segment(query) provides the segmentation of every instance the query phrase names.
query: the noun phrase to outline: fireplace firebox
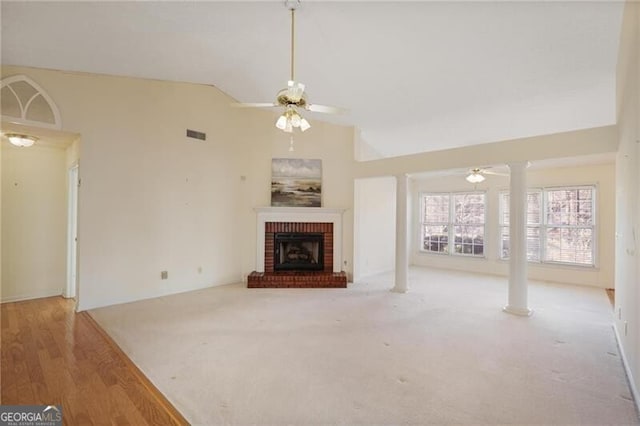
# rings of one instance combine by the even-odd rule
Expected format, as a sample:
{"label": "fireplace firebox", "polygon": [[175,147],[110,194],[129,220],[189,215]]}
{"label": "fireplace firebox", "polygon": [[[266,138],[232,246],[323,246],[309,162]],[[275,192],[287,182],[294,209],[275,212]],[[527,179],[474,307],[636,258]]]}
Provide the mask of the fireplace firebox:
{"label": "fireplace firebox", "polygon": [[274,233],[274,271],[322,271],[324,268],[323,237],[323,233],[292,232],[287,233]]}

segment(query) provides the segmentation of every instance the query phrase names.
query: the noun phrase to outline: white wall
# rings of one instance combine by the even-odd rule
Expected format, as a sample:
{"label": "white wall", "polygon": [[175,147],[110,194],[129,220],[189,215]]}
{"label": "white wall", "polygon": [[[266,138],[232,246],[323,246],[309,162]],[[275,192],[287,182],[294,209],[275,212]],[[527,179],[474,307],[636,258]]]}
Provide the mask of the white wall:
{"label": "white wall", "polygon": [[[25,68],[3,67],[3,75],[26,74],[43,87],[55,101],[60,109],[65,130],[82,134],[81,187],[79,197],[79,310],[238,281],[240,276],[238,257],[234,247],[234,224],[238,185],[232,178],[236,166],[235,121],[228,106],[229,99],[214,87]],[[207,142],[188,140],[184,135],[187,127],[208,133]],[[161,270],[168,270],[169,280],[160,280]]]}
{"label": "white wall", "polygon": [[2,276],[2,302],[61,294],[66,278],[66,191],[65,149],[37,145],[29,148],[17,148],[5,142],[2,147]]}
{"label": "white wall", "polygon": [[355,160],[361,162],[374,160],[383,158],[380,152],[375,149],[365,140],[361,131],[359,128],[354,128],[354,156]]}
{"label": "white wall", "polygon": [[[465,174],[454,176],[442,176],[430,179],[415,180],[413,186],[413,210],[416,214],[412,231],[412,264],[424,266],[447,268],[508,276],[508,262],[500,259],[499,234],[499,210],[498,197],[500,192],[509,189],[509,177],[489,175],[484,182],[475,186],[465,181]],[[596,256],[597,268],[529,263],[528,274],[529,279],[590,285],[610,289],[614,284],[614,232],[615,210],[615,169],[613,164],[587,166],[536,170],[531,170],[527,173],[529,187],[540,187],[583,185],[597,185],[597,206],[598,248]],[[475,189],[486,192],[487,207],[486,214],[485,258],[477,258],[426,253],[420,251],[419,202],[419,193],[431,191],[438,192],[446,192],[471,191]]]}
{"label": "white wall", "polygon": [[379,177],[381,178],[355,179],[354,214],[354,251],[355,255],[354,264],[354,281],[370,275],[393,270],[395,265],[396,178],[392,177]]}
{"label": "white wall", "polygon": [[637,402],[639,397],[636,390],[640,387],[640,317],[640,244],[640,63],[640,3],[626,3],[617,73],[617,86],[619,113],[619,149],[616,161],[616,203],[617,207],[616,220],[616,238],[615,249],[616,257],[615,280],[616,285],[615,300],[615,327],[621,347]]}
{"label": "white wall", "polygon": [[[1,75],[26,74],[44,88],[57,104],[61,112],[64,129],[81,135],[81,148],[78,245],[79,255],[79,310],[153,297],[216,285],[239,282],[255,268],[255,207],[270,205],[271,157],[318,158],[323,160],[323,206],[346,208],[343,247],[347,272],[351,271],[353,223],[353,128],[322,123],[309,116],[313,128],[296,137],[295,152],[289,153],[289,138],[274,127],[275,115],[269,112],[230,108],[233,99],[211,86],[5,66]],[[185,138],[186,128],[206,132],[207,140],[201,141]],[[161,281],[159,273],[168,270],[169,279]]]}

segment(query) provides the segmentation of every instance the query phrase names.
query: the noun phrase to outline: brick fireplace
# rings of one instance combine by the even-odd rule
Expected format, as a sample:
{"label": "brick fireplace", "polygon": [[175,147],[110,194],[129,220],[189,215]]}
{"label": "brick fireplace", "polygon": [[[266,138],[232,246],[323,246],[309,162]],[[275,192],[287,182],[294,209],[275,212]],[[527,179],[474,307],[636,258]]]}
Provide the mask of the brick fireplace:
{"label": "brick fireplace", "polygon": [[306,288],[315,288],[346,287],[347,281],[345,272],[341,270],[342,224],[342,209],[311,208],[266,207],[257,209],[257,253],[256,262],[257,270],[248,275],[248,288],[277,288],[281,287]]}

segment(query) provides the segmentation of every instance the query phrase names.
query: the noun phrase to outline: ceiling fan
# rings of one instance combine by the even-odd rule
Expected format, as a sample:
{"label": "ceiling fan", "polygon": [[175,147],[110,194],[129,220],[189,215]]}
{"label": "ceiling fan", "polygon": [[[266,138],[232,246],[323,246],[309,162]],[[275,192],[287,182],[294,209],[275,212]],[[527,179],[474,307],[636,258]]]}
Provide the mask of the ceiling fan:
{"label": "ceiling fan", "polygon": [[295,80],[294,52],[295,44],[295,11],[300,4],[300,0],[284,0],[285,7],[290,10],[291,18],[291,25],[290,78],[286,87],[277,93],[275,102],[265,103],[238,103],[233,105],[239,107],[254,107],[261,108],[280,107],[284,109],[282,114],[276,122],[276,127],[281,130],[288,133],[292,133],[295,128],[299,128],[303,132],[311,127],[310,123],[300,114],[300,110],[302,109],[314,112],[327,113],[342,113],[346,111],[340,108],[309,103],[305,91],[305,84]]}
{"label": "ceiling fan", "polygon": [[474,184],[483,182],[485,179],[485,175],[508,176],[510,176],[506,173],[497,172],[488,170],[490,166],[482,168],[474,168],[469,170],[465,179],[469,182]]}

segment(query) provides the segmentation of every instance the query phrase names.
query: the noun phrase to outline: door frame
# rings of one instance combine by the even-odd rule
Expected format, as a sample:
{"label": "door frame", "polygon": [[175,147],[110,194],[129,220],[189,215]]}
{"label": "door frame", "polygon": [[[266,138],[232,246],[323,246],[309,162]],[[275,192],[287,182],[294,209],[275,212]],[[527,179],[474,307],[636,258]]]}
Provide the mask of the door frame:
{"label": "door frame", "polygon": [[68,182],[68,189],[67,196],[68,200],[67,225],[67,276],[65,288],[63,295],[66,298],[76,298],[77,292],[77,285],[78,281],[77,276],[78,267],[77,262],[78,255],[77,244],[78,214],[79,173],[79,165],[76,161],[69,168],[67,172]]}

